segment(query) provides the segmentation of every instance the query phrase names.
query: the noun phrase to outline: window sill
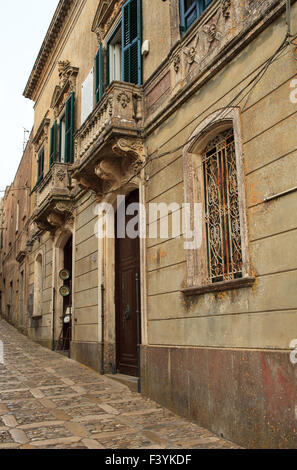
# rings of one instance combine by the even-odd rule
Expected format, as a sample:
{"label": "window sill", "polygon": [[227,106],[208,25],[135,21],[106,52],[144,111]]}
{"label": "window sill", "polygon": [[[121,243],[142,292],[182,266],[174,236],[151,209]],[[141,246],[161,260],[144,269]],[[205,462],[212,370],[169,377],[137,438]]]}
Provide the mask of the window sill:
{"label": "window sill", "polygon": [[233,280],[230,280],[212,284],[208,284],[203,286],[195,286],[183,289],[181,291],[185,296],[202,295],[208,293],[214,293],[219,292],[236,289],[252,287],[255,281],[255,277],[245,277],[237,279]]}
{"label": "window sill", "polygon": [[35,314],[37,315],[32,315],[32,317],[30,318],[34,319],[38,319],[42,318],[42,314]]}

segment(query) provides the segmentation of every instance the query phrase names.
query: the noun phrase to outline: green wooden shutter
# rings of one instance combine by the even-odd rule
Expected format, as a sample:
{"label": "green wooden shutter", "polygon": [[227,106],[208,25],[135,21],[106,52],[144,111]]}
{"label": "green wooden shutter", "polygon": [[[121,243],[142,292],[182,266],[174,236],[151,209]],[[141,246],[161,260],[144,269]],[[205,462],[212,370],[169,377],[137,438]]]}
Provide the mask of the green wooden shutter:
{"label": "green wooden shutter", "polygon": [[122,67],[123,81],[136,84],[137,85],[141,85],[142,81],[142,58],[141,54],[142,32],[142,15],[141,0],[129,0],[122,6]]}
{"label": "green wooden shutter", "polygon": [[44,149],[42,149],[39,153],[38,157],[37,170],[37,184],[38,184],[42,181],[44,172]]}
{"label": "green wooden shutter", "polygon": [[57,156],[57,121],[55,121],[55,122],[51,129],[50,138],[50,167],[56,162]]}
{"label": "green wooden shutter", "polygon": [[66,102],[65,111],[65,129],[66,127],[65,134],[65,163],[73,163],[74,149],[74,93],[72,93]]}
{"label": "green wooden shutter", "polygon": [[97,104],[100,100],[103,94],[103,69],[104,71],[103,62],[103,48],[102,43],[101,43],[98,49],[97,53],[95,57],[95,104]]}

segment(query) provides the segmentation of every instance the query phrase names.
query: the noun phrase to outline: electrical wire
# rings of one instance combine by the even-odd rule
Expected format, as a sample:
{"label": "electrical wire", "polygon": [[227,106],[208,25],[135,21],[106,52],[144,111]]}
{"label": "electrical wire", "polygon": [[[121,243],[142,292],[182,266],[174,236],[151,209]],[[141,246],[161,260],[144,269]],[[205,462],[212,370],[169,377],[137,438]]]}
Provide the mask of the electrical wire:
{"label": "electrical wire", "polygon": [[[223,113],[228,114],[230,106],[238,106],[242,102],[245,97],[250,95],[253,91],[257,85],[262,79],[270,66],[275,60],[278,60],[278,56],[289,44],[288,39],[287,34],[281,44],[273,54],[269,57],[260,70],[238,94],[225,106],[218,112],[208,126],[210,126],[220,118],[224,119]],[[132,182],[136,177],[140,175],[143,170],[148,166],[148,164],[154,161],[177,152],[187,146],[193,141],[197,139],[197,136],[195,135],[179,146],[153,157],[156,151],[151,154],[147,156],[146,162],[137,170],[137,172],[121,185],[118,187],[111,190],[105,192],[102,196],[105,197],[110,194],[118,193],[122,189]],[[252,88],[242,97],[238,103],[234,104],[235,101],[241,96],[243,92],[247,90],[252,84]]]}
{"label": "electrical wire", "polygon": [[[243,108],[245,110],[249,98],[254,89],[263,78],[272,63],[279,59],[284,49],[290,45],[290,40],[289,33],[287,33],[283,41],[273,54],[266,60],[258,72],[235,96],[232,100],[217,113],[215,115],[212,121],[207,125],[210,126],[220,118],[223,119],[229,111],[231,106],[236,107],[247,97],[247,99]],[[153,152],[146,157],[146,161],[140,167],[129,179],[116,188],[107,191],[102,194],[103,198],[109,195],[117,193],[131,183],[134,179],[138,177],[149,164],[154,161],[175,153],[191,143],[198,138],[195,135],[182,144],[170,150],[154,156],[157,151]],[[94,192],[92,192],[88,198],[82,203],[85,204],[92,197],[94,197]],[[73,206],[76,210],[81,204]],[[236,104],[235,101],[241,97],[241,98]],[[242,97],[241,95],[247,90],[248,90]],[[251,85],[251,89],[248,89]]]}

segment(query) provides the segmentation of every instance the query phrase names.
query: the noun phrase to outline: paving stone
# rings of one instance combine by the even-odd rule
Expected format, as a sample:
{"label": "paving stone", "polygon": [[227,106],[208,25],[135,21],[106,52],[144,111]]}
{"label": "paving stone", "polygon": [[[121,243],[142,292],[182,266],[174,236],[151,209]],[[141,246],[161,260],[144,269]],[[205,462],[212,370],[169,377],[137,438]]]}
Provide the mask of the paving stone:
{"label": "paving stone", "polygon": [[13,438],[9,432],[10,431],[0,431],[0,444],[14,443],[15,442]]}
{"label": "paving stone", "polygon": [[16,427],[18,424],[14,416],[12,415],[4,415],[6,416],[2,416],[2,420],[5,425],[5,426],[10,427]]}
{"label": "paving stone", "polygon": [[13,439],[16,443],[25,444],[29,442],[29,440],[26,434],[23,430],[19,429],[12,429],[9,431]]}
{"label": "paving stone", "polygon": [[91,439],[83,439],[82,442],[86,447],[86,448],[91,449],[104,449],[104,448],[98,441]]}
{"label": "paving stone", "polygon": [[239,447],[214,435],[208,431],[175,415],[169,411],[131,391],[123,385],[103,376],[59,354],[45,349],[26,338],[5,322],[0,319],[0,339],[5,343],[5,364],[0,366],[0,449],[129,449],[197,449],[235,449]]}

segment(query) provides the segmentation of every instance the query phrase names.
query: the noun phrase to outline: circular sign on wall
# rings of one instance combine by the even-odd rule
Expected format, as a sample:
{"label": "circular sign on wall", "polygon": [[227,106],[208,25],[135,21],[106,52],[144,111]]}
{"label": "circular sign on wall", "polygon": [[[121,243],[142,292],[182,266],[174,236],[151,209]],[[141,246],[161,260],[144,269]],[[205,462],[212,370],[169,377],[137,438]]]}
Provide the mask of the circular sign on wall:
{"label": "circular sign on wall", "polygon": [[65,281],[69,279],[70,277],[70,272],[66,269],[62,269],[59,274],[61,280]]}
{"label": "circular sign on wall", "polygon": [[61,296],[66,297],[70,295],[70,288],[67,286],[62,286],[59,291],[61,295]]}

